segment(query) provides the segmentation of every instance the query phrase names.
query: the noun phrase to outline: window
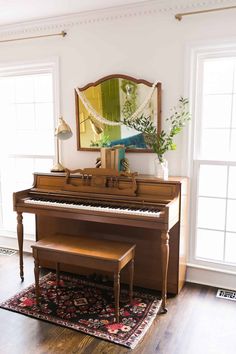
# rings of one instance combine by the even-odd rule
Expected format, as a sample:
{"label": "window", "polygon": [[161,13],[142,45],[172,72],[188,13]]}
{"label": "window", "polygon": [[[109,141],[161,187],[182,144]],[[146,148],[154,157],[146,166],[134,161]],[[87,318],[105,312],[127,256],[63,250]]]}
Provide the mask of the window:
{"label": "window", "polygon": [[[13,210],[12,196],[13,192],[31,187],[33,183],[33,172],[49,172],[53,165],[54,155],[54,110],[55,112],[54,76],[53,65],[35,66],[33,69],[24,67],[24,71],[15,69],[13,74],[2,70],[0,73],[0,106],[1,128],[0,151],[0,229],[1,235],[16,235],[16,216]],[[25,234],[29,237],[35,232],[34,215],[24,214],[24,226]]]}
{"label": "window", "polygon": [[195,130],[193,168],[194,192],[191,200],[197,202],[193,217],[193,229],[195,236],[195,243],[192,249],[192,259],[197,263],[209,266],[214,263],[216,267],[224,269],[235,269],[236,265],[236,53],[225,53],[199,55],[197,65],[196,98]]}

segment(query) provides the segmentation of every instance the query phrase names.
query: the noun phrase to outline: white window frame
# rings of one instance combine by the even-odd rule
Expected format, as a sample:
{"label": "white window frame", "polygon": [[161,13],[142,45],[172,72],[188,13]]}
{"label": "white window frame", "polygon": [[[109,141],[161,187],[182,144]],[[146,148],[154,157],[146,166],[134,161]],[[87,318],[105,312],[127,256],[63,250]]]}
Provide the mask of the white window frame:
{"label": "white window frame", "polygon": [[[197,205],[194,201],[198,194],[198,187],[199,169],[201,164],[216,165],[236,166],[236,161],[204,160],[200,159],[199,153],[201,126],[201,122],[200,118],[202,108],[199,103],[201,103],[201,90],[197,89],[197,81],[199,80],[201,73],[203,59],[211,58],[230,57],[236,57],[236,39],[230,40],[223,40],[220,42],[205,42],[189,44],[186,48],[185,64],[185,90],[186,96],[190,98],[190,109],[192,116],[191,125],[188,130],[189,136],[187,144],[187,159],[188,163],[185,167],[186,174],[190,177],[191,182],[190,205],[190,228],[189,232],[190,236],[189,241],[189,255],[188,264],[189,268],[193,268],[201,270],[208,270],[213,273],[214,271],[231,275],[236,275],[236,267],[218,262],[210,261],[210,262],[195,258],[196,246],[196,229]],[[211,284],[213,282],[205,280],[201,283],[207,283]],[[197,280],[198,278],[194,272],[191,273]],[[202,277],[204,278],[204,273],[201,273]]]}
{"label": "white window frame", "polygon": [[[44,73],[52,73],[53,83],[53,90],[54,112],[54,127],[56,127],[57,121],[60,114],[60,98],[59,91],[60,93],[59,80],[59,57],[54,57],[52,58],[48,58],[31,61],[11,62],[4,63],[0,63],[0,77],[14,76],[21,75],[39,74]],[[55,144],[54,155],[40,156],[42,155],[24,155],[20,154],[8,155],[11,157],[15,157],[19,158],[22,157],[26,157],[47,158],[45,157],[53,158],[55,163],[56,157],[56,139],[54,143]],[[8,237],[16,239],[17,233],[9,231],[0,229],[0,236]],[[33,235],[25,235],[25,239],[33,240]],[[6,243],[9,244],[9,242]]]}

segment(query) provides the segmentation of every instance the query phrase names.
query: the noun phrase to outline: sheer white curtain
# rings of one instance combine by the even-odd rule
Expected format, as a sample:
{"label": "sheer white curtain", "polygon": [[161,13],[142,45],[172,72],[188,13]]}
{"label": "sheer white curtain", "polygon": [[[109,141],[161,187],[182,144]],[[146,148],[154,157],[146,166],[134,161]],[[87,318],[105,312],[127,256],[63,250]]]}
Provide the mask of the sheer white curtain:
{"label": "sheer white curtain", "polygon": [[[55,102],[53,69],[47,68],[42,70],[40,67],[34,70],[25,68],[22,74],[22,68],[18,74],[16,69],[13,74],[4,75],[4,70],[0,76],[0,124],[1,128],[0,151],[0,189],[1,209],[0,232],[3,236],[14,235],[16,229],[16,216],[13,211],[12,192],[31,187],[33,182],[33,172],[49,172],[53,165],[54,153],[54,110]],[[35,233],[34,216],[25,214],[24,219],[25,234],[31,235]]]}

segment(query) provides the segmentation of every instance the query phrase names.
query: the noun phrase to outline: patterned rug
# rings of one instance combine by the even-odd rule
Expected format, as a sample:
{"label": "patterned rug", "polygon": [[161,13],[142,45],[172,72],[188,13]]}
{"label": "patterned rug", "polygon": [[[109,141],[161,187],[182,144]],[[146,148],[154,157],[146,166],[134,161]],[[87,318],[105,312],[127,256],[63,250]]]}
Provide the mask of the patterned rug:
{"label": "patterned rug", "polygon": [[152,323],[160,307],[161,303],[159,299],[152,295],[140,292],[134,292],[133,301],[131,305],[128,301],[128,293],[125,289],[121,291],[120,308],[120,323],[115,323],[114,307],[113,300],[113,288],[109,286],[88,281],[72,275],[62,274],[60,278],[60,283],[57,288],[55,274],[50,273],[40,279],[40,289],[41,299],[39,307],[36,305],[34,289],[34,285],[32,285],[8,300],[0,304],[0,307],[12,311],[79,331],[106,340],[131,348],[135,347],[144,335]]}

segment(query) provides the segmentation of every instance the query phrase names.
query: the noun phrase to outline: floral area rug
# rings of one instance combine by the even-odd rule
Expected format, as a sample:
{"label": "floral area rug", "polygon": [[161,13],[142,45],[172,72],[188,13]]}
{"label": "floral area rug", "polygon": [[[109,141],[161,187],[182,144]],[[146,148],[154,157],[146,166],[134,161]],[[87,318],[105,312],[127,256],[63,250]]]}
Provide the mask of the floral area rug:
{"label": "floral area rug", "polygon": [[43,320],[72,329],[131,348],[135,347],[149,328],[157,313],[162,302],[154,296],[149,294],[138,292],[134,292],[133,300],[132,304],[129,303],[127,290],[121,290],[120,309],[120,323],[115,323],[113,288],[102,284],[97,284],[76,276],[61,274],[59,287],[57,286],[55,274],[50,273],[40,279],[40,305],[36,306],[35,291],[35,287],[33,284],[8,300],[0,304],[0,307],[9,310],[38,319]]}

